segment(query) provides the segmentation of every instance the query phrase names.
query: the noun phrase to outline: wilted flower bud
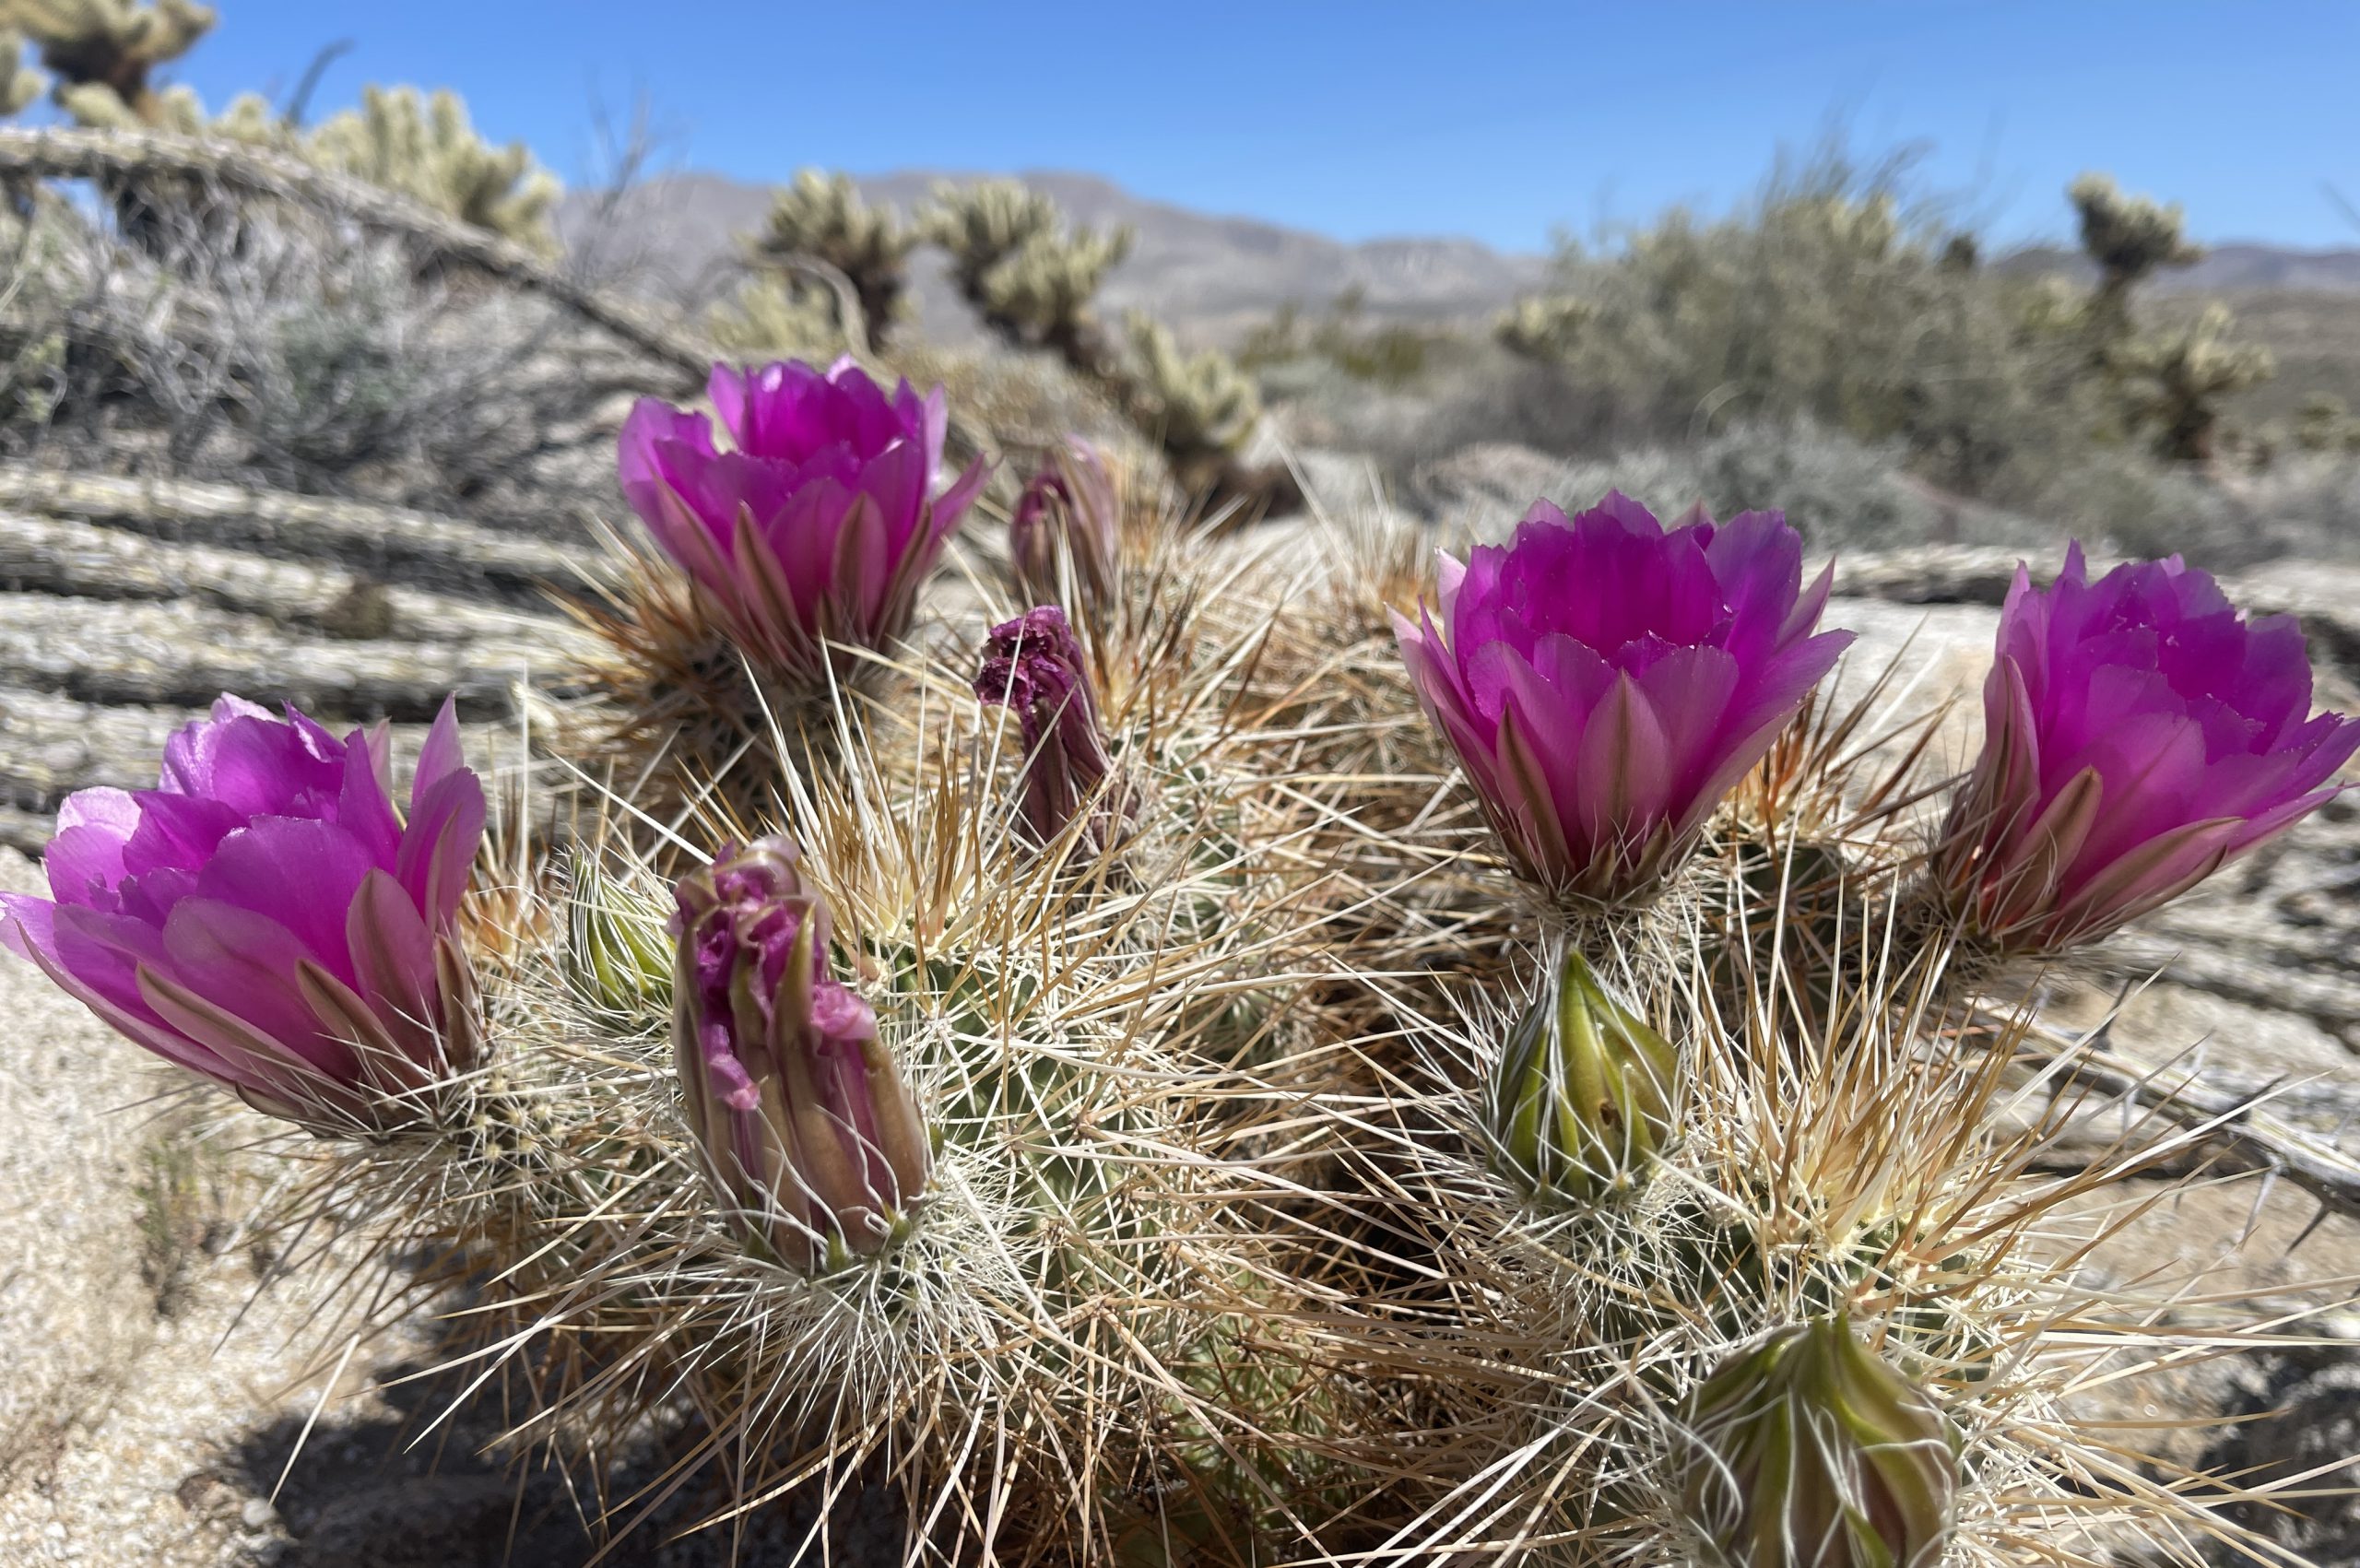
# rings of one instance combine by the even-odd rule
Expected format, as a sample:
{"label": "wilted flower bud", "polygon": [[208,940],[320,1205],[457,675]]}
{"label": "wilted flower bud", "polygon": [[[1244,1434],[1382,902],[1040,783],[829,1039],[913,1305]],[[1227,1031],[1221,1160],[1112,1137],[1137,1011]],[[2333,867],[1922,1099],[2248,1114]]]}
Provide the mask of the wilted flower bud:
{"label": "wilted flower bud", "polygon": [[1103,845],[1115,822],[1128,815],[1127,795],[1120,779],[1108,779],[1114,768],[1085,656],[1062,609],[1044,605],[992,630],[974,690],[981,701],[1006,706],[1017,713],[1023,749],[1021,808],[1025,824],[1037,843],[1054,843],[1081,811],[1088,811],[1087,843]]}
{"label": "wilted flower bud", "polygon": [[826,973],[830,921],[826,904],[800,883],[796,845],[770,837],[739,850],[726,846],[712,867],[682,880],[677,890],[674,1043],[690,1126],[702,1145],[708,1176],[744,1227],[793,1266],[814,1269],[832,1266],[849,1253],[874,1254],[892,1241],[928,1177],[930,1155],[926,1128],[879,1036],[870,1006]]}
{"label": "wilted flower bud", "polygon": [[1119,506],[1115,483],[1097,448],[1079,437],[1068,437],[1062,450],[1049,455],[1023,490],[1010,522],[1009,548],[1018,583],[1025,596],[1036,602],[1063,601],[1066,595],[1059,563],[1061,554],[1070,565],[1073,587],[1080,601],[1074,608],[1093,608],[1105,603],[1116,578],[1119,547]]}
{"label": "wilted flower bud", "polygon": [[1489,1083],[1488,1121],[1499,1164],[1533,1196],[1587,1204],[1633,1186],[1650,1167],[1673,1131],[1673,1103],[1680,1064],[1677,1051],[1665,1038],[1609,996],[1582,955],[1568,949],[1553,993],[1539,998],[1519,1023]]}
{"label": "wilted flower bud", "polygon": [[1934,1568],[1950,1539],[1959,1477],[1955,1436],[1935,1399],[1860,1343],[1838,1315],[1783,1331],[1732,1361],[1694,1391],[1687,1409],[1683,1511],[1719,1561],[1735,1568]]}

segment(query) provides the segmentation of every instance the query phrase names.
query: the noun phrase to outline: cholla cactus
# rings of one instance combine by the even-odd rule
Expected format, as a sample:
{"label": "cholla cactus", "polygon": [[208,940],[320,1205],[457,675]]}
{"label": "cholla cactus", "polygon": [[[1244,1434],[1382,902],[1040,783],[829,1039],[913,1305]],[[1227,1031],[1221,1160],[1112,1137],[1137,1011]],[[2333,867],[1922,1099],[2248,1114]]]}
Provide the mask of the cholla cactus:
{"label": "cholla cactus", "polygon": [[1548,363],[1562,360],[1574,347],[1583,327],[1595,316],[1595,307],[1584,300],[1566,296],[1539,296],[1521,300],[1493,320],[1493,336],[1503,347],[1517,356]]}
{"label": "cholla cactus", "polygon": [[1087,341],[1093,329],[1088,308],[1106,273],[1128,254],[1134,236],[1127,227],[1107,232],[1035,233],[992,265],[981,277],[980,294],[986,318],[1055,348],[1070,360],[1100,350],[1098,344]]}
{"label": "cholla cactus", "polygon": [[1015,181],[985,181],[964,186],[940,185],[920,220],[925,236],[951,253],[953,280],[988,324],[1020,343],[1053,348],[1080,374],[1103,383],[1118,374],[1115,353],[1089,307],[1105,273],[1128,254],[1133,234],[1125,227],[1106,233],[1069,227],[1053,202]]}
{"label": "cholla cactus", "polygon": [[1139,368],[1132,396],[1133,418],[1158,435],[1185,486],[1207,485],[1223,464],[1233,462],[1262,416],[1261,401],[1253,384],[1226,355],[1210,349],[1192,355],[1182,352],[1167,327],[1142,313],[1134,312],[1126,319],[1130,346]]}
{"label": "cholla cactus", "polygon": [[2300,407],[2294,431],[2295,445],[2308,453],[2360,452],[2360,419],[2355,419],[2342,400],[2330,393],[2316,393],[2307,397]]}
{"label": "cholla cactus", "polygon": [[84,124],[166,126],[163,98],[148,82],[153,68],[181,57],[212,28],[218,17],[211,7],[185,0],[7,0],[0,18],[40,47],[42,65],[57,77],[56,100]]}
{"label": "cholla cactus", "polygon": [[715,304],[702,321],[703,334],[715,348],[748,360],[764,361],[785,358],[828,359],[851,348],[836,312],[819,295],[767,273],[743,280],[728,298]]}
{"label": "cholla cactus", "polygon": [[49,86],[47,78],[25,64],[23,56],[24,38],[15,28],[0,28],[0,115],[15,115],[30,106]]}
{"label": "cholla cactus", "polygon": [[1064,227],[1064,218],[1051,199],[1015,180],[986,180],[962,186],[944,182],[936,186],[929,203],[917,215],[922,236],[950,253],[953,277],[962,295],[972,302],[983,300],[986,275],[1032,240],[1056,235]]}
{"label": "cholla cactus", "polygon": [[[849,175],[806,169],[774,196],[764,231],[748,247],[752,260],[786,270],[786,281],[795,294],[824,308],[826,290],[792,273],[792,262],[804,257],[837,270],[851,285],[862,314],[861,327],[869,348],[882,348],[905,312],[906,259],[920,237],[890,210],[871,208],[862,201]],[[839,330],[849,333],[852,323],[838,323]]]}
{"label": "cholla cactus", "polygon": [[2229,340],[2234,319],[2225,306],[2211,302],[2185,330],[2131,339],[2117,350],[2109,363],[2122,384],[2127,413],[2134,427],[2150,432],[2155,454],[2170,462],[2207,463],[2215,457],[2222,418],[2221,400],[2268,380],[2275,371],[2275,359],[2267,348]]}
{"label": "cholla cactus", "polygon": [[2129,301],[2131,289],[2160,268],[2188,266],[2203,258],[2203,251],[2183,234],[2184,214],[2179,204],[2160,205],[2151,198],[2124,194],[2110,176],[2092,171],[2077,178],[2067,193],[2079,217],[2081,240],[2085,253],[2098,267],[2100,276],[2093,312],[2098,329],[2107,340],[2118,339],[2130,330]]}
{"label": "cholla cactus", "polygon": [[920,221],[926,237],[950,253],[954,282],[986,324],[1016,344],[1054,349],[1076,373],[1103,389],[1133,423],[1162,447],[1183,489],[1227,501],[1280,510],[1300,503],[1300,490],[1283,468],[1250,470],[1238,458],[1262,415],[1258,394],[1232,360],[1213,349],[1186,356],[1162,324],[1136,312],[1127,319],[1124,344],[1112,341],[1090,307],[1103,275],[1127,254],[1132,238],[1127,228],[1106,233],[1069,229],[1053,201],[1015,181],[986,181],[962,187],[940,185]]}
{"label": "cholla cactus", "polygon": [[384,88],[366,86],[361,107],[339,112],[322,122],[304,141],[304,156],[323,166],[402,193],[438,211],[528,247],[553,253],[557,243],[549,218],[561,190],[554,178],[536,165],[529,150],[519,142],[496,149],[475,134],[462,99],[447,89],[425,96],[413,87]]}

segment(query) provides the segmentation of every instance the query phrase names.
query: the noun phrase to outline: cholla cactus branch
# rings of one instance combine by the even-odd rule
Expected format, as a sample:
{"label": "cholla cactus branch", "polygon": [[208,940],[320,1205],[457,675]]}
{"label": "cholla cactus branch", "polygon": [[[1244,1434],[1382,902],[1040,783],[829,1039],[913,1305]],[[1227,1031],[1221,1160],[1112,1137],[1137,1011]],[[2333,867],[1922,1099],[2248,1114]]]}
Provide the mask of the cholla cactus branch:
{"label": "cholla cactus branch", "polygon": [[58,102],[90,123],[112,124],[117,113],[154,125],[164,112],[159,94],[149,85],[149,74],[158,65],[181,57],[212,28],[218,17],[211,7],[184,0],[8,0],[0,9],[0,22],[29,36],[41,49],[42,64],[59,77]]}
{"label": "cholla cactus branch", "polygon": [[1301,504],[1301,490],[1284,468],[1250,469],[1238,455],[1262,417],[1259,396],[1232,359],[1214,350],[1186,356],[1162,324],[1134,312],[1119,343],[1109,336],[1090,305],[1104,275],[1128,253],[1132,234],[1125,228],[1106,233],[1069,228],[1053,200],[1014,181],[986,181],[962,187],[941,185],[919,220],[926,237],[950,253],[953,280],[987,325],[1013,343],[1055,350],[1076,373],[1103,389],[1139,429],[1162,446],[1184,489],[1209,493],[1217,503],[1234,501],[1282,511]]}
{"label": "cholla cactus branch", "polygon": [[301,144],[302,156],[328,170],[358,177],[546,256],[554,256],[559,245],[549,220],[560,188],[521,142],[495,149],[475,133],[461,99],[446,89],[424,97],[415,87],[384,88],[365,87],[362,106],[336,113],[320,124]]}
{"label": "cholla cactus branch", "polygon": [[1548,363],[1563,360],[1577,341],[1582,329],[1595,317],[1596,308],[1591,302],[1570,296],[1540,296],[1522,300],[1495,318],[1492,331],[1496,341],[1517,356]]}
{"label": "cholla cactus branch", "polygon": [[2216,455],[2224,399],[2266,381],[2275,373],[2275,358],[2268,348],[2230,340],[2234,319],[2227,308],[2216,302],[2207,304],[2197,319],[2182,331],[2135,338],[2118,348],[2109,363],[2122,382],[2127,410],[2134,427],[2149,430],[2156,455],[2172,462],[2210,463]]}
{"label": "cholla cactus branch", "polygon": [[0,28],[0,115],[12,116],[29,107],[50,85],[48,78],[27,65],[23,57],[24,41],[22,34],[13,28]]}
{"label": "cholla cactus branch", "polygon": [[2108,175],[2093,171],[2078,177],[2067,193],[2077,212],[2083,250],[2100,270],[2099,292],[2108,312],[2127,324],[2128,292],[2162,267],[2186,267],[2201,259],[2205,252],[2184,236],[2184,213],[2179,204],[2160,204],[2148,197],[2127,195]]}
{"label": "cholla cactus branch", "polygon": [[838,296],[839,320],[856,354],[884,346],[905,312],[906,263],[920,236],[889,210],[866,206],[848,174],[807,169],[775,195],[764,231],[749,246],[750,257],[760,265],[816,277]]}

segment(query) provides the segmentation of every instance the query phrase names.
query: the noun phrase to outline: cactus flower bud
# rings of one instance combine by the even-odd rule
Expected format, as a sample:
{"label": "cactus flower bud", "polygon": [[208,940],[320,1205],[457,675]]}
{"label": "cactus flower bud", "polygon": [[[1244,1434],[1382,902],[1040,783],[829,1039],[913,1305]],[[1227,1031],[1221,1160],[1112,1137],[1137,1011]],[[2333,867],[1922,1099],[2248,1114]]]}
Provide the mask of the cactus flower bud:
{"label": "cactus flower bud", "polygon": [[974,690],[983,702],[1006,706],[1017,713],[1023,749],[1021,813],[1036,843],[1053,843],[1083,811],[1091,814],[1084,833],[1090,845],[1104,845],[1116,821],[1130,815],[1123,780],[1108,778],[1114,767],[1085,656],[1062,609],[1044,605],[992,630]]}
{"label": "cactus flower bud", "polygon": [[1717,1560],[1731,1568],[1934,1568],[1951,1537],[1959,1474],[1954,1434],[1934,1397],[1859,1342],[1840,1314],[1782,1331],[1730,1362],[1693,1392],[1688,1407],[1682,1509]]}
{"label": "cactus flower bud", "polygon": [[1115,480],[1098,449],[1078,437],[1068,437],[1062,451],[1051,454],[1024,489],[1009,524],[1009,550],[1021,591],[1035,602],[1063,601],[1066,584],[1059,569],[1060,547],[1070,566],[1077,611],[1103,605],[1115,581],[1119,546],[1119,506]]}
{"label": "cactus flower bud", "polygon": [[671,1001],[674,961],[660,902],[654,904],[606,873],[594,855],[584,855],[574,862],[569,906],[569,936],[564,953],[566,976],[577,996],[599,1013],[627,1020],[668,1009]]}
{"label": "cactus flower bud", "polygon": [[1499,1164],[1534,1197],[1592,1203],[1636,1185],[1671,1136],[1679,1054],[1666,1039],[1608,994],[1583,956],[1567,949],[1552,994],[1539,997],[1519,1023],[1489,1084],[1488,1120]]}
{"label": "cactus flower bud", "polygon": [[799,879],[796,847],[783,838],[765,838],[743,848],[726,846],[712,867],[684,878],[677,890],[674,1043],[688,1119],[703,1150],[706,1174],[745,1229],[791,1265],[815,1270],[883,1249],[898,1233],[930,1172],[927,1129],[879,1036],[869,1004],[826,973],[830,924],[828,906]]}

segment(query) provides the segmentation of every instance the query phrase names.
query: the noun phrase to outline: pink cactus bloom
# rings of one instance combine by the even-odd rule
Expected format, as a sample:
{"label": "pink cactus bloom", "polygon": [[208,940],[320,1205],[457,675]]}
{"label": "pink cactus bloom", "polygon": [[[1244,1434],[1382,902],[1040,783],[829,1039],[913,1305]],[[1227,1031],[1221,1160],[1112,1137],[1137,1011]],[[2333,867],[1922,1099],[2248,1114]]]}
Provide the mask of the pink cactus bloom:
{"label": "pink cactus bloom", "polygon": [[1129,813],[1128,795],[1121,780],[1108,781],[1115,769],[1087,659],[1065,613],[1055,606],[1041,606],[992,630],[974,688],[980,701],[1009,707],[1017,715],[1022,755],[1021,812],[1029,837],[1041,845],[1056,842],[1080,813],[1089,813],[1081,841],[1092,850],[1109,843]]}
{"label": "pink cactus bloom", "polygon": [[726,845],[712,866],[685,878],[677,889],[674,1045],[687,1119],[703,1151],[706,1173],[738,1229],[795,1268],[813,1269],[884,1249],[926,1184],[932,1154],[925,1125],[879,1034],[870,1005],[827,973],[831,921],[826,902],[801,881],[796,845],[773,836],[739,849]]}
{"label": "pink cactus bloom", "polygon": [[1985,684],[1985,744],[1970,779],[1955,799],[1935,863],[1936,882],[1968,931],[2014,955],[2046,954],[2101,937],[2192,887],[2224,864],[2286,829],[2338,792],[2330,779],[2360,746],[2360,720],[2311,711],[2313,679],[2300,627],[2283,615],[2246,621],[2208,574],[2170,560],[2121,565],[2093,584],[2078,542],[2055,584],[2036,591],[2020,565],[1999,627],[1994,666]]}
{"label": "pink cactus bloom", "polygon": [[231,1090],[255,1107],[320,1131],[384,1131],[419,1118],[421,1091],[473,1062],[476,1035],[466,972],[455,940],[458,907],[487,821],[478,777],[463,764],[454,709],[446,701],[419,756],[405,820],[394,808],[385,732],[357,731],[342,741],[290,706],[284,718],[229,695],[166,743],[159,787],[148,791],[84,789],[64,802],[45,864],[53,899],[0,894],[0,938],[109,1024],[154,1053]]}
{"label": "pink cactus bloom", "polygon": [[909,628],[921,585],[987,476],[980,458],[938,495],[935,490],[948,424],[942,388],[921,400],[904,380],[890,396],[848,357],[823,371],[797,360],[750,370],[714,366],[708,393],[735,448],[721,451],[707,416],[643,398],[626,421],[620,445],[620,479],[627,499],[738,647],[786,680],[816,690],[859,666],[857,649],[886,650]]}
{"label": "pink cactus bloom", "polygon": [[1616,492],[1572,520],[1546,501],[1536,503],[1506,547],[1477,547],[1467,564],[1441,558],[1440,619],[1395,618],[1396,635],[1422,706],[1461,760],[1482,808],[1523,877],[1554,897],[1582,903],[1645,895],[1686,857],[1717,803],[1759,760],[1851,639],[1849,632],[1813,633],[1832,584],[1832,569],[1804,589],[1801,537],[1776,513],[1747,513],[1718,525],[1706,517],[1667,530],[1644,507]]}

